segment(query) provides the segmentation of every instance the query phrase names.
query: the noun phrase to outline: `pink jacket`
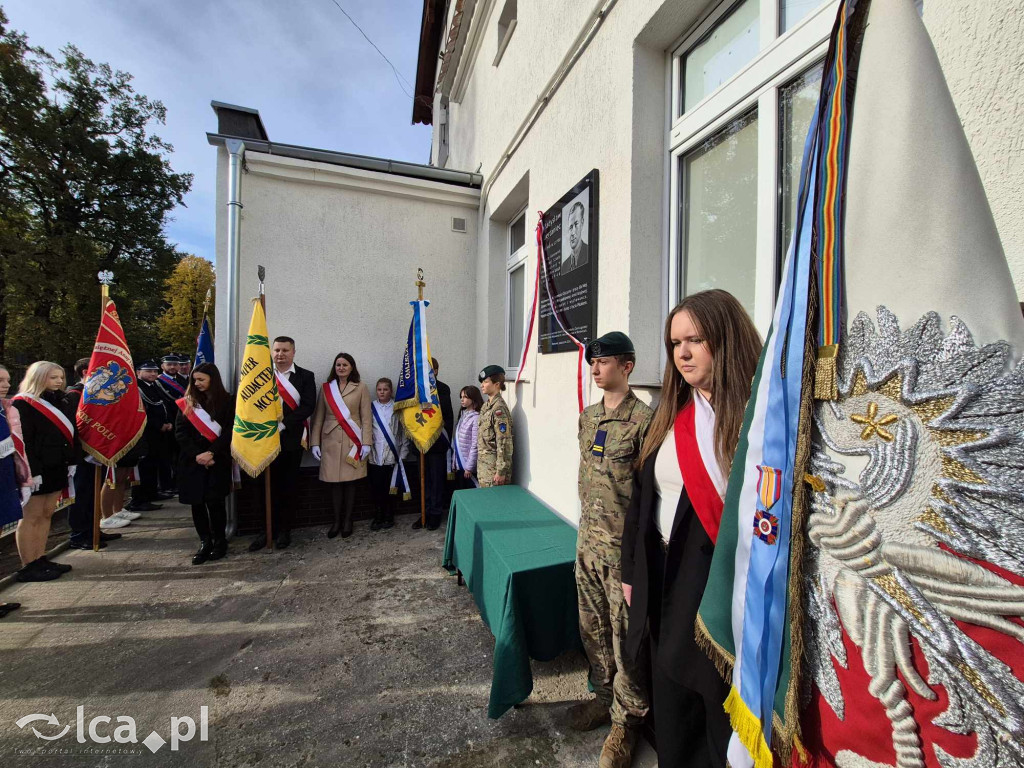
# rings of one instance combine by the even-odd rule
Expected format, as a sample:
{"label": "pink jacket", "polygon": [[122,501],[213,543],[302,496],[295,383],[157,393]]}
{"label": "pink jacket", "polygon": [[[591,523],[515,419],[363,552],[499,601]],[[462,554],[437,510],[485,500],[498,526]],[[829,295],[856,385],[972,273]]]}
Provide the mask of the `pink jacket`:
{"label": "pink jacket", "polygon": [[23,436],[19,413],[10,399],[0,399],[13,436],[17,439],[16,444],[21,446],[21,450],[16,450],[14,454],[15,468],[15,474],[18,485],[22,487],[30,487],[32,483],[32,477],[28,461],[24,451]]}

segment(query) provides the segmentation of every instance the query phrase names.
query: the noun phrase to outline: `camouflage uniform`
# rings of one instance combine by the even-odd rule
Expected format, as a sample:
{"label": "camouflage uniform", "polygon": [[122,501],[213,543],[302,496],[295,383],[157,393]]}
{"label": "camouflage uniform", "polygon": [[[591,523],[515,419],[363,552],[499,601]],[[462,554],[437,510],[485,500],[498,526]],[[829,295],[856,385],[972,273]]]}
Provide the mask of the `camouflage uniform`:
{"label": "camouflage uniform", "polygon": [[[621,588],[621,544],[625,517],[632,493],[634,463],[654,412],[630,390],[621,404],[612,413],[606,413],[603,401],[585,409],[579,419],[580,466],[578,483],[581,507],[576,566],[581,635],[590,666],[590,680],[598,700],[610,707],[612,722],[624,725],[637,725],[648,712],[648,700],[642,678],[625,657],[623,650],[627,632],[627,612]],[[602,447],[600,435],[605,434]]]}
{"label": "camouflage uniform", "polygon": [[480,487],[489,487],[493,485],[493,479],[496,474],[504,476],[511,482],[513,446],[513,427],[510,410],[500,394],[495,394],[481,408],[479,417],[477,473]]}

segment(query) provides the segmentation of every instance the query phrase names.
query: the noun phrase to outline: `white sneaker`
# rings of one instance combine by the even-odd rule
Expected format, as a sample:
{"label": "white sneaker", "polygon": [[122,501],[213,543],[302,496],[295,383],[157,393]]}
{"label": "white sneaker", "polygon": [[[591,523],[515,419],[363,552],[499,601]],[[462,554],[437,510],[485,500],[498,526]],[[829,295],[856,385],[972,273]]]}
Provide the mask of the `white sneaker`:
{"label": "white sneaker", "polygon": [[130,524],[130,521],[115,514],[110,517],[102,519],[100,523],[100,528],[103,530],[115,529],[124,527]]}
{"label": "white sneaker", "polygon": [[136,512],[123,509],[113,515],[116,517],[120,517],[129,521],[132,521],[142,517],[141,513]]}

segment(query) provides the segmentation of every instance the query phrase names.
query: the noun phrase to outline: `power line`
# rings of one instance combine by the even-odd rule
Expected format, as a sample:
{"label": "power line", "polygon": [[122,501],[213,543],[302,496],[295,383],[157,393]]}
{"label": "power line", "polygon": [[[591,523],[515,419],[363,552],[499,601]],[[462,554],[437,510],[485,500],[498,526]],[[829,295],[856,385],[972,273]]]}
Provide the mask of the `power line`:
{"label": "power line", "polygon": [[389,65],[393,71],[399,86],[408,97],[412,99],[412,95],[406,88],[406,84],[411,89],[415,90],[411,83],[404,77],[390,60],[372,40],[368,36],[364,31],[349,14],[339,3],[338,0],[331,0],[337,7],[378,53]]}

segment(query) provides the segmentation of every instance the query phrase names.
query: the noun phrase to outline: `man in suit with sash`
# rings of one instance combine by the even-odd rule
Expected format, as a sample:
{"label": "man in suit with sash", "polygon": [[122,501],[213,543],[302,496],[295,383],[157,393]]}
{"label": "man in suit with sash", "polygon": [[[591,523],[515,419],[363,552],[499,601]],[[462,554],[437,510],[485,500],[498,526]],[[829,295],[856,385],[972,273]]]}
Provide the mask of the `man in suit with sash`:
{"label": "man in suit with sash", "polygon": [[[282,549],[290,544],[290,530],[291,516],[287,506],[295,497],[302,457],[307,444],[308,420],[315,410],[317,392],[314,373],[294,364],[295,344],[293,337],[280,336],[274,339],[271,350],[279,392],[283,407],[283,428],[280,434],[281,450],[268,469],[271,473],[273,527],[276,548]],[[258,551],[266,546],[266,534],[262,533],[250,544],[250,551]]]}

